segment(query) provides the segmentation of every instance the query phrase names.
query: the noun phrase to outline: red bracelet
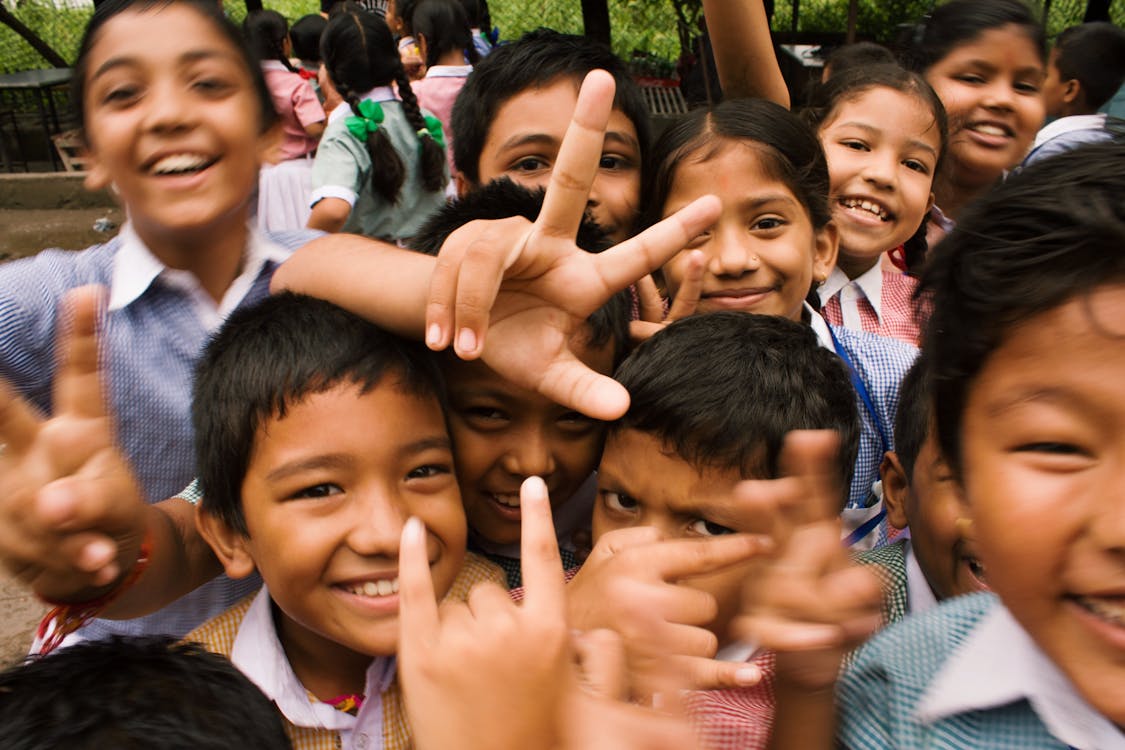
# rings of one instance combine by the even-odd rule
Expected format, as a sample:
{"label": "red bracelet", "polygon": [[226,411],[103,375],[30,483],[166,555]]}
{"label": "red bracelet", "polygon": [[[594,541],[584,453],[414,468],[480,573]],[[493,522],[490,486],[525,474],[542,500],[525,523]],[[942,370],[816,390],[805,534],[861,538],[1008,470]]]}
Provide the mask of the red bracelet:
{"label": "red bracelet", "polygon": [[40,597],[46,603],[53,607],[44,617],[37,629],[37,639],[41,644],[38,652],[40,656],[45,656],[55,650],[67,636],[84,626],[132,586],[146,570],[151,560],[153,544],[153,535],[151,529],[146,529],[145,535],[140,546],[137,559],[129,573],[110,591],[95,599],[86,602],[68,603],[59,602]]}

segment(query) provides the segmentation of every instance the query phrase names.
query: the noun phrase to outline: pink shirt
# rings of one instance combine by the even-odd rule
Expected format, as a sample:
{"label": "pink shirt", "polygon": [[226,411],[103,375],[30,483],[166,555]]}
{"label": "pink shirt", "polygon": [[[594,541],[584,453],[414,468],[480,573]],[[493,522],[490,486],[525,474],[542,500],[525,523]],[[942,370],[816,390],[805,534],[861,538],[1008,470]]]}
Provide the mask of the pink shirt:
{"label": "pink shirt", "polygon": [[262,66],[263,74],[275,108],[283,125],[284,139],[281,146],[282,158],[286,160],[305,156],[316,150],[318,139],[309,137],[303,128],[311,124],[325,121],[326,115],[311,85],[298,74],[290,71],[279,61],[263,61]]}
{"label": "pink shirt", "polygon": [[445,136],[447,155],[451,176],[455,176],[456,172],[453,160],[453,143],[451,121],[451,114],[455,100],[464,85],[466,78],[472,70],[471,65],[455,66],[434,65],[428,69],[423,79],[412,82],[411,87],[421,107],[430,111],[441,121]]}

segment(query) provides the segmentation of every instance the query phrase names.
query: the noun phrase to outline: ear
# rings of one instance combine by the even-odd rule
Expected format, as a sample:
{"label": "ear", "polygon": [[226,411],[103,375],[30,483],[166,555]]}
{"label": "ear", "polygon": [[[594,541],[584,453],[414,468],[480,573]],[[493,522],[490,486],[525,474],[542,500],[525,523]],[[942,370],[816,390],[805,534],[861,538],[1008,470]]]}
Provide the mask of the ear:
{"label": "ear", "polygon": [[459,173],[455,177],[455,185],[458,197],[462,198],[469,194],[474,187],[463,174]]}
{"label": "ear", "polygon": [[836,264],[838,252],[838,231],[834,222],[829,221],[823,228],[816,232],[814,239],[813,277],[817,282],[827,279],[832,269]]}
{"label": "ear", "polygon": [[216,555],[228,576],[233,579],[245,578],[255,571],[255,565],[248,548],[248,536],[233,529],[216,516],[203,510],[202,505],[196,505],[195,521],[197,529]]}
{"label": "ear", "polygon": [[1082,92],[1080,82],[1076,79],[1071,79],[1065,82],[1061,97],[1063,102],[1068,105],[1074,105],[1078,100]]}
{"label": "ear", "polygon": [[901,530],[907,528],[908,524],[907,514],[905,509],[907,494],[910,490],[909,479],[895,451],[887,451],[879,468],[882,483],[883,499],[888,521],[895,528]]}
{"label": "ear", "polygon": [[935,203],[935,193],[931,192],[928,198],[925,213],[928,215],[932,209]]}
{"label": "ear", "polygon": [[424,62],[428,59],[428,43],[424,34],[416,33],[415,35],[416,43],[419,49],[419,55]]}

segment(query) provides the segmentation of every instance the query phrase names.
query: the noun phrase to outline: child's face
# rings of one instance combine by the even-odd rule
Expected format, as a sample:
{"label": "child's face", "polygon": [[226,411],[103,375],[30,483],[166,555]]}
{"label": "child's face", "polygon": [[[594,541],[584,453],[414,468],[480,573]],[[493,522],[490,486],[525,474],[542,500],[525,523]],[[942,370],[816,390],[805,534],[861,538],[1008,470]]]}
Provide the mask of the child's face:
{"label": "child's face", "polygon": [[[479,160],[480,180],[482,184],[505,176],[529,188],[546,187],[577,102],[578,82],[569,78],[561,78],[553,83],[520,92],[500,106],[489,128]],[[632,235],[638,212],[640,193],[641,147],[634,124],[620,109],[613,109],[608,122],[601,161],[590,192],[587,206],[594,220],[618,243]]]}
{"label": "child's face", "polygon": [[881,469],[884,497],[890,524],[899,529],[909,528],[912,549],[935,597],[941,599],[986,589],[983,568],[979,559],[975,541],[969,536],[965,523],[969,513],[946,463],[940,455],[932,429],[921,447],[916,458],[912,477],[905,477],[905,470],[895,457],[893,464],[886,458]]}
{"label": "child's face", "polygon": [[398,634],[398,548],[403,524],[412,515],[424,521],[435,589],[440,598],[450,587],[464,559],[466,530],[444,418],[436,398],[408,395],[387,379],[364,394],[353,384],[343,384],[290,405],[284,418],[272,419],[260,426],[242,488],[242,501],[248,534],[238,541],[262,577],[280,611],[279,632],[288,654],[307,654],[310,663],[337,663],[341,653],[367,657],[395,653]]}
{"label": "child's face", "polygon": [[1046,71],[1046,75],[1043,86],[1043,94],[1046,117],[1057,117],[1062,116],[1067,105],[1064,96],[1067,92],[1067,81],[1063,80],[1061,73],[1058,67],[1058,48],[1051,50]]}
{"label": "child's face", "polygon": [[[525,478],[538,475],[546,482],[553,508],[570,499],[596,467],[601,451],[605,425],[503,379],[480,361],[464,361],[450,357],[444,363],[450,402],[450,428],[454,441],[457,472],[468,524],[482,539],[499,544],[515,543],[520,540],[521,522],[519,487]],[[598,349],[579,349],[579,358],[597,372],[608,375],[612,372],[613,350],[611,345]]]}
{"label": "child's face", "polygon": [[919,98],[887,87],[874,87],[839,105],[831,118],[822,125],[819,135],[826,154],[830,177],[830,197],[833,220],[839,233],[839,266],[850,276],[858,275],[872,266],[883,253],[902,244],[916,232],[933,201],[932,185],[940,147],[940,135],[934,115]]}
{"label": "child's face", "polygon": [[1021,322],[991,355],[968,391],[962,428],[963,482],[989,584],[1032,638],[1076,686],[1087,701],[1119,726],[1125,726],[1125,405],[1125,284],[1116,282]]}
{"label": "child's face", "polygon": [[705,255],[703,287],[697,313],[733,310],[780,316],[799,321],[803,303],[813,283],[825,279],[836,260],[836,233],[831,224],[819,231],[813,228],[808,211],[788,187],[768,174],[754,146],[728,141],[711,157],[701,162],[698,155],[686,157],[678,167],[662,213],[666,217],[703,195],[718,195],[722,200],[722,212],[717,222],[662,268],[669,295],[675,298],[684,279],[688,251],[699,248]]}
{"label": "child's face", "polygon": [[[656,527],[667,539],[714,536],[744,531],[761,531],[733,510],[732,503],[735,487],[743,478],[737,470],[700,469],[686,461],[651,434],[631,429],[614,431],[607,439],[598,474],[598,494],[593,517],[593,538],[595,542],[606,532],[627,527],[642,526]],[[721,647],[731,641],[729,624],[739,609],[742,584],[752,562],[722,569],[719,573],[682,580],[683,585],[712,594],[718,603],[718,615],[707,627],[717,638]]]}
{"label": "child's face", "polygon": [[151,244],[165,238],[181,238],[206,230],[217,232],[245,223],[248,200],[257,184],[259,167],[274,141],[275,131],[261,132],[260,107],[253,81],[241,55],[208,19],[181,2],[143,10],[123,12],[103,26],[89,54],[85,95],[85,132],[93,162],[86,184],[96,189],[113,183],[140,235]]}
{"label": "child's face", "polygon": [[926,77],[943,102],[949,118],[949,149],[956,172],[954,180],[991,181],[1022,160],[1044,118],[1044,105],[1040,90],[1044,75],[1042,61],[1034,44],[1024,31],[1013,24],[983,32],[973,41],[957,47],[927,70]]}

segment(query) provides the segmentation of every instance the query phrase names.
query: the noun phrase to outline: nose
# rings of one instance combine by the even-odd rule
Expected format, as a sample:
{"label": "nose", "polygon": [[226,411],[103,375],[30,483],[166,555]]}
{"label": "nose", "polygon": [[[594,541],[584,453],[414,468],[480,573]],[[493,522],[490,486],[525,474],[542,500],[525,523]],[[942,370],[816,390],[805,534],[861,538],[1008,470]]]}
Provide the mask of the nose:
{"label": "nose", "polygon": [[556,470],[557,465],[550,441],[541,429],[531,428],[520,431],[514,431],[501,460],[501,467],[511,475],[522,478],[533,476],[548,477]]}
{"label": "nose", "polygon": [[891,149],[881,149],[871,153],[865,163],[862,174],[864,181],[878,189],[885,190],[893,189],[898,161],[897,154],[893,153]]}
{"label": "nose", "polygon": [[760,259],[753,250],[743,227],[717,227],[706,249],[708,253],[708,269],[714,276],[736,278],[756,270],[760,265]]}
{"label": "nose", "polygon": [[1010,111],[1013,107],[1014,90],[1010,82],[998,77],[990,82],[983,93],[982,105],[986,108],[994,110]]}
{"label": "nose", "polygon": [[397,558],[400,536],[408,514],[404,506],[393,493],[386,488],[369,487],[356,491],[356,496],[351,498],[351,512],[347,520],[349,527],[347,538],[347,546],[357,554],[364,556],[384,556]]}
{"label": "nose", "polygon": [[184,91],[172,81],[161,81],[153,84],[145,94],[146,111],[145,126],[150,130],[161,132],[179,130],[189,127],[193,119],[194,108],[186,98]]}

